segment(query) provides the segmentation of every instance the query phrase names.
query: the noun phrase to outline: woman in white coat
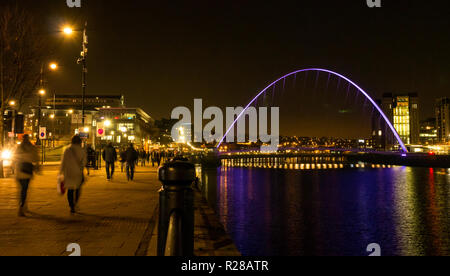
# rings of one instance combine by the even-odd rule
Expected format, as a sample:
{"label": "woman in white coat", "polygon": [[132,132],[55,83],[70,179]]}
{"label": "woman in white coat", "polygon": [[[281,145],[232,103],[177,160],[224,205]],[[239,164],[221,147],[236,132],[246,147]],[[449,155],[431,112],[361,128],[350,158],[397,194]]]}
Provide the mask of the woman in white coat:
{"label": "woman in white coat", "polygon": [[64,178],[64,185],[67,190],[69,206],[73,215],[76,211],[78,202],[80,197],[81,187],[85,180],[84,173],[84,169],[86,165],[87,160],[86,151],[81,147],[82,141],[79,136],[74,136],[72,139],[72,143],[65,151],[63,155],[61,166],[60,173]]}

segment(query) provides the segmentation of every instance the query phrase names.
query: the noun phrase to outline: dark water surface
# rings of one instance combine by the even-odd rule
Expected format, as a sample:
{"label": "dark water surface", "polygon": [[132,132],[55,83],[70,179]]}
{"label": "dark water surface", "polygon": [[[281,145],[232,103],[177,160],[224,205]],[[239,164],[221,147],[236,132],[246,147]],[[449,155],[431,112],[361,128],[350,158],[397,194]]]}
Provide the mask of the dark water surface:
{"label": "dark water surface", "polygon": [[309,171],[222,167],[217,170],[202,171],[202,180],[207,198],[217,210],[221,221],[243,255],[247,256],[310,255],[370,255],[365,250],[370,243],[379,243],[382,255],[450,255],[450,170],[401,167],[378,169],[311,170]]}

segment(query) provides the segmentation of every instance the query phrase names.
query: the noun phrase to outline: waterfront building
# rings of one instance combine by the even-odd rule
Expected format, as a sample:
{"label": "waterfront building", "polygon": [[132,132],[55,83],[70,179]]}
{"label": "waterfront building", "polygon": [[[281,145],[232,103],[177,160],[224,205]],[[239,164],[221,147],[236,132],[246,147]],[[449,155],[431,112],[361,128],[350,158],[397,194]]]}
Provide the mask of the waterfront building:
{"label": "waterfront building", "polygon": [[[377,102],[380,104],[383,111],[392,123],[404,143],[409,145],[414,144],[418,144],[420,141],[419,107],[418,96],[416,93],[402,94],[397,94],[387,93],[383,95],[382,100]],[[393,133],[392,132],[379,114],[375,114],[373,120],[373,131],[372,135],[376,145],[375,148],[388,150],[397,149],[398,144]]]}
{"label": "waterfront building", "polygon": [[138,147],[148,150],[153,135],[155,120],[143,110],[139,108],[132,108],[120,107],[118,108],[100,108],[94,118],[92,127],[96,129],[101,126],[104,130],[104,134],[96,138],[96,145],[103,145],[112,142],[117,146],[124,147],[130,143],[134,143]]}
{"label": "waterfront building", "polygon": [[438,135],[436,125],[436,118],[430,118],[428,119],[420,122],[420,144],[423,145],[432,145],[437,143],[438,141]]}
{"label": "waterfront building", "polygon": [[448,98],[441,98],[436,101],[436,125],[438,140],[441,144],[442,143],[450,142],[450,99]]}

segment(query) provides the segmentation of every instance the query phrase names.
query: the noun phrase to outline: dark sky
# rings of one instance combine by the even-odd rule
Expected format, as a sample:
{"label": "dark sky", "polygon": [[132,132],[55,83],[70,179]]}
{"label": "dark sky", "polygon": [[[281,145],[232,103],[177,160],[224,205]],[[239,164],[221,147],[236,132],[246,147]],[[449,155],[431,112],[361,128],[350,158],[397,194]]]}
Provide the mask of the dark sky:
{"label": "dark sky", "polygon": [[[422,1],[382,0],[383,8],[369,9],[365,0],[339,1],[280,1],[212,0],[204,1],[82,0],[83,7],[79,9],[68,9],[64,0],[43,0],[24,2],[39,18],[57,47],[55,57],[62,65],[60,72],[50,78],[50,85],[59,93],[80,93],[80,67],[74,62],[80,50],[81,37],[63,40],[55,33],[65,22],[82,26],[82,22],[87,19],[89,23],[89,94],[126,94],[127,105],[141,107],[155,118],[169,117],[172,109],[177,106],[193,106],[193,98],[203,98],[206,106],[244,106],[260,90],[277,78],[296,69],[315,67],[331,69],[348,76],[372,95],[379,97],[385,92],[418,92],[421,100],[421,115],[423,119],[433,115],[433,104],[437,97],[450,96],[450,26],[446,1]],[[366,135],[370,127],[371,108],[363,108],[364,101],[358,98],[353,101],[356,91],[347,91],[347,85],[337,89],[337,80],[332,79],[325,89],[327,76],[320,75],[315,85],[316,74],[297,77],[306,78],[301,85],[277,92],[275,105],[280,105],[282,134],[313,135],[335,135],[351,137]]]}

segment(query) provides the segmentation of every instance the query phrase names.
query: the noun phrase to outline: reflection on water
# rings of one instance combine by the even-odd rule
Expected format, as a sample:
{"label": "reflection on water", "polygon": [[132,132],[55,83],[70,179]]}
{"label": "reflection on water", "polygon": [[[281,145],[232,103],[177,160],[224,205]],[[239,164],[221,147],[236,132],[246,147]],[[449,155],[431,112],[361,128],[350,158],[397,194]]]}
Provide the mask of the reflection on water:
{"label": "reflection on water", "polygon": [[222,222],[243,255],[258,256],[287,255],[369,255],[365,251],[368,244],[377,243],[381,245],[383,255],[450,255],[450,209],[449,205],[450,191],[450,171],[401,167],[381,169],[376,168],[329,170],[283,170],[252,168],[233,168],[225,166],[217,170],[203,170],[202,177],[205,194],[211,204],[215,206]]}

